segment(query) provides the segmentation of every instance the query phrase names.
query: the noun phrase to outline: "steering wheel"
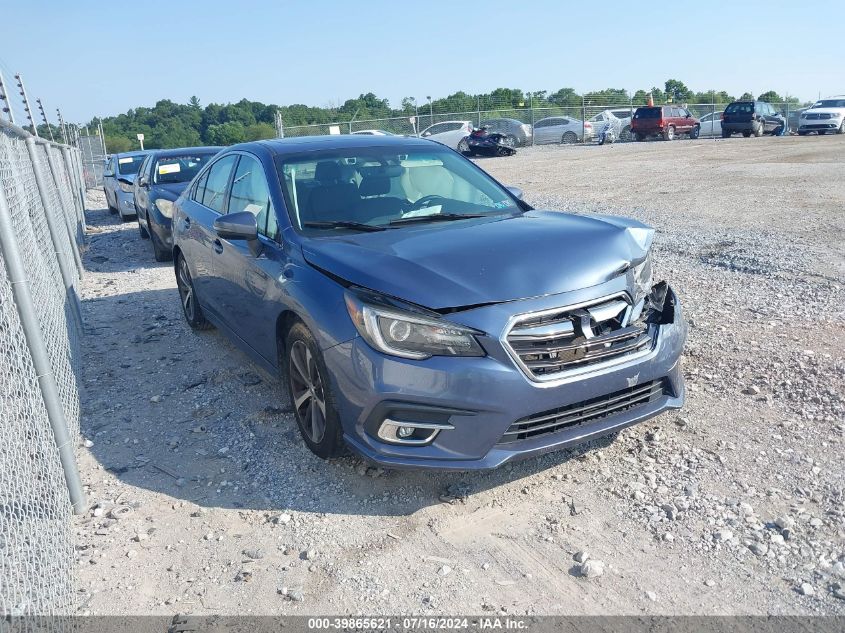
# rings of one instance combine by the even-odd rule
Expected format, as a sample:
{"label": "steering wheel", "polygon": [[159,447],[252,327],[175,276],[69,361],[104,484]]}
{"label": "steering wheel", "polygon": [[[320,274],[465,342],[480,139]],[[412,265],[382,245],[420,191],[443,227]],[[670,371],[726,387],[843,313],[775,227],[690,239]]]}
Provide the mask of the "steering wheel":
{"label": "steering wheel", "polygon": [[443,196],[435,194],[431,194],[422,197],[410,205],[409,211],[418,210],[427,207],[431,206],[432,203],[438,200],[448,200]]}

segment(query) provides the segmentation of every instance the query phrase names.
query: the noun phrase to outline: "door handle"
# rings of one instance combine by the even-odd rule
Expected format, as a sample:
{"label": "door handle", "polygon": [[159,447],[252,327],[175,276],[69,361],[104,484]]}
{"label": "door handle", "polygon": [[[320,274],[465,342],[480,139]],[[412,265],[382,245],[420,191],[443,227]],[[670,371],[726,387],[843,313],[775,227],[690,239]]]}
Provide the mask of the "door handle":
{"label": "door handle", "polygon": [[219,239],[215,239],[213,243],[213,247],[214,251],[218,254],[222,254],[223,250],[223,246],[220,240]]}
{"label": "door handle", "polygon": [[186,217],[183,220],[183,229],[187,231],[190,227],[191,223],[190,218]]}

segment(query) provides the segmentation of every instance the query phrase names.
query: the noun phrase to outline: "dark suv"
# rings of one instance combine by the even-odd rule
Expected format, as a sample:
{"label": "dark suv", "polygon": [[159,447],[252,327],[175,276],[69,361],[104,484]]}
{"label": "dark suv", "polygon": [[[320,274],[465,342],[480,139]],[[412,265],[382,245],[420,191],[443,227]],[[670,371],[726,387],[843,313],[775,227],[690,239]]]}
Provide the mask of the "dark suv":
{"label": "dark suv", "polygon": [[722,138],[728,138],[734,133],[740,132],[746,138],[752,135],[759,137],[766,133],[779,134],[786,121],[782,115],[769,103],[762,101],[737,101],[728,105],[723,114],[722,127]]}
{"label": "dark suv", "polygon": [[631,122],[631,131],[638,142],[650,136],[658,135],[667,140],[672,140],[681,134],[687,134],[692,139],[698,138],[700,131],[700,122],[684,107],[666,105],[664,106],[647,106],[637,108]]}

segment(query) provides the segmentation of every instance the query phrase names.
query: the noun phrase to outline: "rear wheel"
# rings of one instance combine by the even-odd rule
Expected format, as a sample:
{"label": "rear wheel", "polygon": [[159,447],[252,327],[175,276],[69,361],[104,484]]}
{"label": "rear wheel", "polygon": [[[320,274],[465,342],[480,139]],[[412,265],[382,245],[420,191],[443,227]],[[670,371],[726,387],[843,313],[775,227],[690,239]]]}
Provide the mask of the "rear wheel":
{"label": "rear wheel", "polygon": [[469,146],[466,137],[459,142],[457,147],[457,151],[462,154],[466,156],[470,155]]}
{"label": "rear wheel", "polygon": [[191,328],[195,330],[207,330],[213,327],[211,323],[207,321],[197,300],[196,295],[187,263],[183,256],[179,255],[176,265],[176,275],[177,287],[179,294],[185,319]]}
{"label": "rear wheel", "polygon": [[637,141],[641,142],[645,140],[645,135],[641,133],[636,133],[635,136],[636,141]]}
{"label": "rear wheel", "polygon": [[620,141],[630,141],[632,138],[632,134],[630,126],[626,126],[621,130],[620,137]]}
{"label": "rear wheel", "polygon": [[309,449],[319,457],[326,459],[339,455],[343,448],[341,425],[328,378],[328,371],[321,353],[310,331],[301,323],[295,323],[288,333],[284,349],[287,372],[287,381],[290,399],[301,435]]}
{"label": "rear wheel", "polygon": [[578,138],[575,132],[571,131],[568,131],[563,134],[561,141],[562,144],[573,144],[577,142]]}
{"label": "rear wheel", "polygon": [[818,133],[819,136],[824,135],[826,135],[827,132],[824,130],[819,130]]}
{"label": "rear wheel", "polygon": [[843,119],[843,121],[840,126],[836,131],[837,134],[845,134],[845,119]]}
{"label": "rear wheel", "polygon": [[675,130],[674,126],[669,126],[665,129],[664,134],[664,139],[668,141],[674,140],[675,136]]}

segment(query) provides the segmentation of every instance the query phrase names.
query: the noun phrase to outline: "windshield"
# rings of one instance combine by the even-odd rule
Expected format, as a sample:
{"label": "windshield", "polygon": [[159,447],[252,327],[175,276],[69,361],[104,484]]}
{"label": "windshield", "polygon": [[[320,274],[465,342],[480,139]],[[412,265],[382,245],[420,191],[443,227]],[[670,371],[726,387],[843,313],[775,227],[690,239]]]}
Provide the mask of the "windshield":
{"label": "windshield", "polygon": [[637,119],[652,119],[661,117],[661,107],[648,107],[646,108],[638,108],[635,113],[634,118]]}
{"label": "windshield", "polygon": [[845,99],[825,99],[827,100],[822,100],[815,103],[811,108],[845,108]]}
{"label": "windshield", "polygon": [[750,114],[754,112],[754,102],[736,102],[729,104],[725,111],[727,114],[738,113]]}
{"label": "windshield", "polygon": [[156,184],[167,184],[189,182],[198,172],[215,154],[215,153],[199,153],[174,156],[161,157],[157,159],[153,173],[153,182]]}
{"label": "windshield", "polygon": [[305,154],[276,156],[276,163],[292,224],[297,229],[317,232],[331,230],[370,230],[374,227],[393,228],[412,222],[431,222],[517,212],[521,208],[508,192],[472,163],[450,149],[405,147],[394,146],[313,152]]}
{"label": "windshield", "polygon": [[118,156],[118,173],[121,175],[133,175],[137,173],[145,157],[144,153],[139,155],[125,156]]}

